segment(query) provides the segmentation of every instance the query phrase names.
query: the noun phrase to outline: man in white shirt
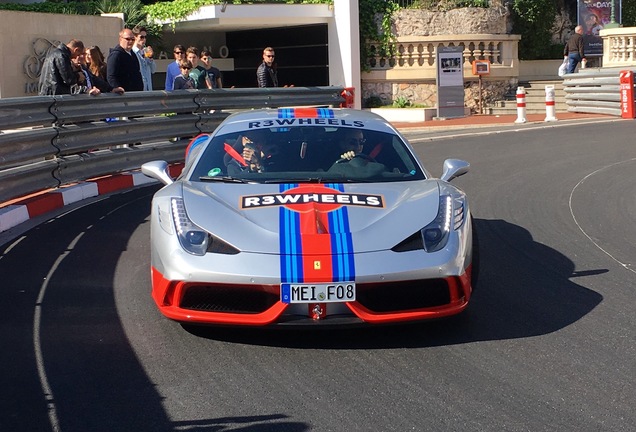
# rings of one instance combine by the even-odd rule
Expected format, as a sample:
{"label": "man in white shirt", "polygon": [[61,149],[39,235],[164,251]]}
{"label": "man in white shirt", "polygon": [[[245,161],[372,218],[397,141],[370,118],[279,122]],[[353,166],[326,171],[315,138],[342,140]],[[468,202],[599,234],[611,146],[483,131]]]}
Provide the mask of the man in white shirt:
{"label": "man in white shirt", "polygon": [[132,29],[135,40],[132,50],[136,54],[139,61],[140,69],[143,81],[144,91],[153,91],[152,82],[152,76],[156,71],[157,66],[153,58],[153,50],[151,46],[146,45],[147,35],[147,31],[145,27],[141,26],[137,26]]}

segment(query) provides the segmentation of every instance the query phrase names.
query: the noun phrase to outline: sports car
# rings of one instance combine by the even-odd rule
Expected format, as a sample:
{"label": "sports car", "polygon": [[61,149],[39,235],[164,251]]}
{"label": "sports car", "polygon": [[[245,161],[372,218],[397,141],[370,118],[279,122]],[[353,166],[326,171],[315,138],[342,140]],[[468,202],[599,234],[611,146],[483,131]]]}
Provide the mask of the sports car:
{"label": "sports car", "polygon": [[473,288],[473,226],[466,193],[448,182],[468,172],[469,164],[458,159],[446,159],[441,177],[435,179],[421,164],[407,140],[384,118],[359,109],[301,108],[248,110],[230,115],[210,134],[197,137],[188,146],[182,173],[174,180],[165,161],[147,162],[141,172],[166,184],[153,196],[151,212],[151,268],[152,296],[162,315],[182,323],[243,326],[388,324],[439,318],[457,314],[467,308]]}

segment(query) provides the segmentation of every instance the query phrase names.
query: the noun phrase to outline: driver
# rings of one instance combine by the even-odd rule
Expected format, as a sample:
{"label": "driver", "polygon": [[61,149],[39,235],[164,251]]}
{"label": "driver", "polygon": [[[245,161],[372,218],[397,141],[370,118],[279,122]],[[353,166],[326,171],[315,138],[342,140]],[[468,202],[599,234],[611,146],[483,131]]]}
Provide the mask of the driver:
{"label": "driver", "polygon": [[357,155],[361,154],[363,149],[364,144],[366,141],[362,130],[352,129],[348,129],[343,135],[342,139],[339,143],[341,153],[340,158],[342,160],[351,160]]}

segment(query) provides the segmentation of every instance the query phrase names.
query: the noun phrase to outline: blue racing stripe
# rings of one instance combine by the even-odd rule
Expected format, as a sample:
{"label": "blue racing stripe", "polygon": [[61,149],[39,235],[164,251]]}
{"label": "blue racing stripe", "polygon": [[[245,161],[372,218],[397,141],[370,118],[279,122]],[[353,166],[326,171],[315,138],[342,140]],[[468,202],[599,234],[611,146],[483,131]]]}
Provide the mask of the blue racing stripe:
{"label": "blue racing stripe", "polygon": [[[279,240],[281,280],[283,283],[304,282],[302,263],[302,245],[300,241],[300,218],[299,214],[284,207],[279,208]],[[281,193],[289,189],[296,187],[297,185],[281,184],[279,189]]]}
{"label": "blue racing stripe", "polygon": [[[331,232],[333,281],[355,281],[355,265],[353,251],[353,246],[349,223],[348,210],[345,205],[339,209],[332,212],[328,215],[329,227],[330,234]],[[344,186],[341,184],[331,184],[326,186],[344,193]]]}
{"label": "blue racing stripe", "polygon": [[334,118],[334,113],[333,109],[327,108],[318,108],[317,110],[319,118]]}
{"label": "blue racing stripe", "polygon": [[293,118],[293,109],[287,108],[280,108],[278,111],[278,118]]}

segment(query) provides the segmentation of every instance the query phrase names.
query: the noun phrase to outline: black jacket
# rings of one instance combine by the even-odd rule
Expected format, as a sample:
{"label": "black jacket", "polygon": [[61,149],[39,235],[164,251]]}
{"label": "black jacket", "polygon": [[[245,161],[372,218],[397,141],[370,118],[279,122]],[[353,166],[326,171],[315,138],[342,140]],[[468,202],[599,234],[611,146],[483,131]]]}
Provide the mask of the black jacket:
{"label": "black jacket", "polygon": [[137,56],[134,52],[128,53],[119,45],[110,50],[107,62],[107,81],[113,87],[122,87],[126,92],[133,91],[143,91],[143,81]]}
{"label": "black jacket", "polygon": [[262,88],[269,87],[278,87],[277,72],[275,68],[269,66],[264,62],[257,68],[257,79],[258,87]]}
{"label": "black jacket", "polygon": [[71,86],[77,83],[77,75],[72,67],[71,58],[71,51],[65,44],[61,44],[56,48],[51,50],[45,59],[42,69],[39,81],[39,95],[48,95],[71,94]]}
{"label": "black jacket", "polygon": [[101,92],[106,93],[110,92],[114,89],[108,82],[104,80],[100,77],[95,75],[86,67],[82,67],[82,72],[86,78],[84,83],[82,85],[86,86],[86,92],[88,92],[88,84],[90,81],[90,86],[98,88]]}
{"label": "black jacket", "polygon": [[564,56],[568,56],[569,53],[579,53],[582,58],[585,57],[584,49],[583,36],[575,32],[568,40],[565,45],[564,52]]}

